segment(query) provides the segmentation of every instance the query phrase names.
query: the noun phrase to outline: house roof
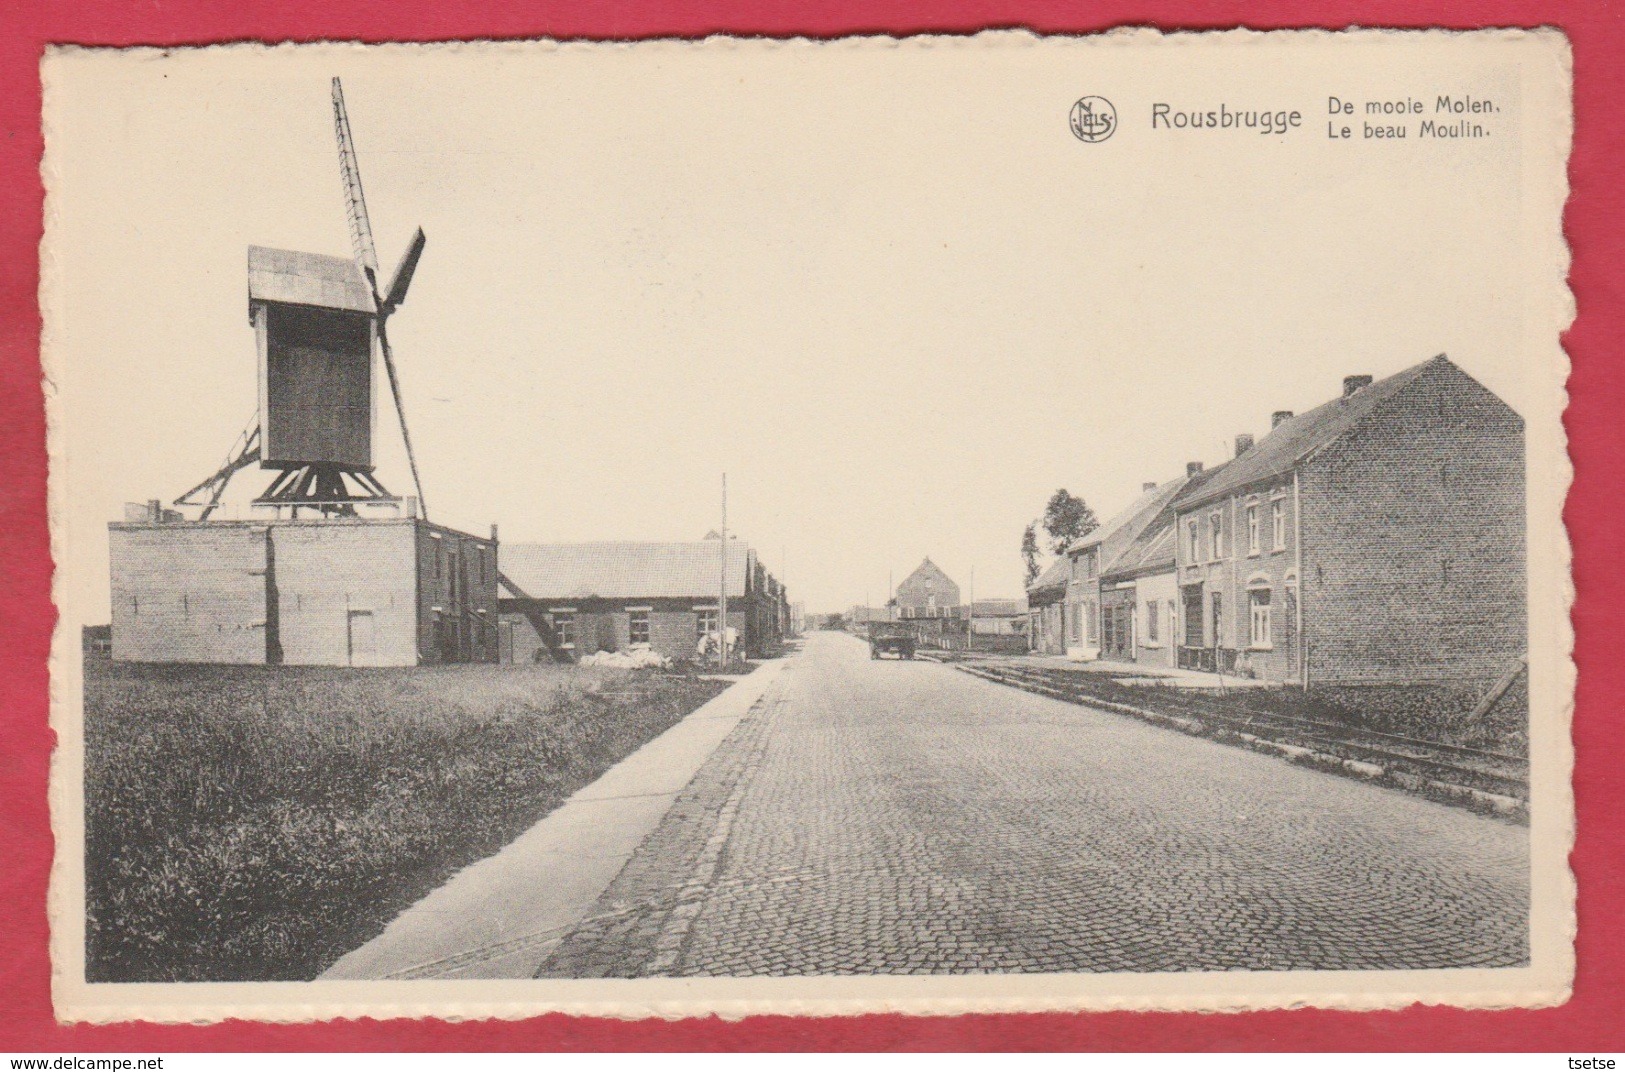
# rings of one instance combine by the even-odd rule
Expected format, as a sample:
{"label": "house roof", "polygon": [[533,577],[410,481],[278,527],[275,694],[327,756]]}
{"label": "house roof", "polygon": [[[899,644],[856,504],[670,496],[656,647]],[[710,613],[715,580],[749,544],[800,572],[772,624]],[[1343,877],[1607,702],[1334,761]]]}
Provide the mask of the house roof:
{"label": "house roof", "polygon": [[[1099,546],[1121,534],[1127,539],[1137,539],[1161,515],[1168,512],[1168,506],[1192,478],[1186,475],[1154,486],[1101,526],[1068,549],[1068,555]],[[1102,561],[1100,572],[1107,573],[1115,563],[1115,559]]]}
{"label": "house roof", "polygon": [[929,585],[936,582],[958,589],[956,585],[941,568],[927,556],[920,565],[896,585],[899,592],[905,589],[911,589],[918,583],[923,582]]}
{"label": "house roof", "polygon": [[375,312],[371,290],[355,260],[305,252],[248,246],[249,301],[283,303],[352,311],[371,315]]}
{"label": "house roof", "polygon": [[1069,582],[1071,576],[1070,561],[1067,556],[1063,555],[1058,557],[1047,566],[1040,575],[1027,589],[1029,593],[1048,588],[1063,587]]}
{"label": "house roof", "polygon": [[1160,514],[1122,554],[1104,572],[1104,576],[1135,576],[1174,569],[1176,548],[1176,518],[1171,510]]}
{"label": "house roof", "polygon": [[1211,469],[1205,469],[1181,479],[1175,493],[1164,500],[1160,508],[1138,535],[1119,555],[1102,570],[1102,577],[1137,575],[1172,569],[1175,565],[1177,525],[1176,504],[1194,491],[1217,479],[1229,463],[1224,463]]}
{"label": "house roof", "polygon": [[1072,554],[1103,544],[1123,532],[1133,532],[1137,535],[1140,529],[1170,502],[1187,482],[1188,477],[1180,477],[1145,491],[1126,508],[1110,518],[1081,540],[1067,553]]}
{"label": "house roof", "polygon": [[1229,492],[1286,474],[1319,449],[1339,438],[1390,398],[1418,379],[1425,371],[1438,366],[1455,367],[1443,354],[1373,383],[1349,396],[1340,396],[1312,410],[1283,421],[1247,451],[1215,471],[1215,477],[1179,495],[1174,507],[1181,510],[1198,506]]}
{"label": "house roof", "polygon": [[1028,609],[1028,601],[1024,598],[976,600],[972,603],[972,617],[1015,617],[1026,613]]}
{"label": "house roof", "polygon": [[[514,595],[536,599],[585,598],[613,599],[678,597],[715,600],[719,589],[721,557],[717,540],[666,543],[614,542],[550,544],[502,543],[500,550],[500,573],[505,585]],[[746,543],[728,540],[727,590],[731,598],[745,595],[746,575],[754,557]]]}

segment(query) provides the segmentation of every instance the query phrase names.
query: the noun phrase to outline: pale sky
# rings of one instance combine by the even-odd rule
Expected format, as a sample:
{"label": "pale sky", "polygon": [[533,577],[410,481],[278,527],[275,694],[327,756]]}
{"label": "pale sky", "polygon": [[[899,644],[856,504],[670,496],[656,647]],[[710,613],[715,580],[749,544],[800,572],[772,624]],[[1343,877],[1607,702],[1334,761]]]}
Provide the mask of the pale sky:
{"label": "pale sky", "polygon": [[[106,525],[128,500],[171,499],[212,472],[255,409],[254,337],[246,319],[245,249],[253,244],[349,255],[327,81],[342,75],[380,257],[388,272],[418,225],[429,241],[408,301],[390,323],[432,519],[480,533],[498,522],[504,541],[697,539],[718,523],[720,473],[728,472],[730,525],[814,612],[880,599],[927,554],[980,598],[1020,594],[1020,532],[1058,486],[1082,495],[1103,519],[1192,460],[1222,461],[1236,433],[1265,434],[1273,409],[1305,410],[1335,395],[1345,374],[1387,375],[1442,351],[1526,415],[1551,401],[1528,376],[1527,286],[1518,78],[1506,65],[1406,67],[1392,52],[1350,48],[1337,68],[1323,51],[1299,44],[1037,46],[1006,41],[994,45],[410,48],[292,48],[63,56],[48,70],[48,351],[57,376],[59,563],[72,596],[106,621]],[[1495,98],[1494,136],[1477,141],[1334,142],[1325,138],[1327,95],[1433,98],[1443,91]],[[1149,130],[1151,102],[1299,109],[1305,127],[1286,136]],[[1068,131],[1068,109],[1086,93],[1110,97],[1121,120],[1112,140],[1085,145]],[[387,393],[379,402],[380,478],[399,495],[412,491]],[[272,476],[253,469],[233,481],[236,517]]]}

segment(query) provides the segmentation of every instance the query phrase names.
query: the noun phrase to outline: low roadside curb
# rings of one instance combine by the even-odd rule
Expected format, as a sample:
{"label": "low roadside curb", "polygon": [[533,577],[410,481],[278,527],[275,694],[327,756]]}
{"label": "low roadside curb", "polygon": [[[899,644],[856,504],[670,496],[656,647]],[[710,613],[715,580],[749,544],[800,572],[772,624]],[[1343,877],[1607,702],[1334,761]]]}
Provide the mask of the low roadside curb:
{"label": "low roadside curb", "polygon": [[1060,690],[1029,682],[1017,682],[964,663],[944,663],[961,672],[987,681],[1066,702],[1129,716],[1193,736],[1201,736],[1220,743],[1233,744],[1309,767],[1414,793],[1441,803],[1467,807],[1519,823],[1528,823],[1528,806],[1526,801],[1470,787],[1452,784],[1393,769],[1375,763],[1338,756],[1309,747],[1276,741],[1210,723],[1197,716],[1169,714],[1098,698],[1078,699]]}
{"label": "low roadside curb", "polygon": [[324,981],[441,978],[529,978],[553,948],[582,919],[718,746],[764,695],[786,663],[779,659],[768,661],[611,768],[493,856],[472,864],[398,916],[378,937],[346,955],[319,977]]}

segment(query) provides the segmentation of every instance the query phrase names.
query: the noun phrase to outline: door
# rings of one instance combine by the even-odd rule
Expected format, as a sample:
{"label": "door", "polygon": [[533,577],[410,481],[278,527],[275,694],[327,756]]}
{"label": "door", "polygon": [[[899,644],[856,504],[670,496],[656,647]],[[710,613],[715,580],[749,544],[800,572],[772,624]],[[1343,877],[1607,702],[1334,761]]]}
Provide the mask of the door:
{"label": "door", "polygon": [[377,639],[374,613],[370,610],[349,610],[348,615],[348,661],[350,666],[377,666]]}
{"label": "door", "polygon": [[1190,648],[1200,648],[1204,646],[1202,591],[1200,584],[1183,589],[1184,603],[1184,629],[1183,646]]}

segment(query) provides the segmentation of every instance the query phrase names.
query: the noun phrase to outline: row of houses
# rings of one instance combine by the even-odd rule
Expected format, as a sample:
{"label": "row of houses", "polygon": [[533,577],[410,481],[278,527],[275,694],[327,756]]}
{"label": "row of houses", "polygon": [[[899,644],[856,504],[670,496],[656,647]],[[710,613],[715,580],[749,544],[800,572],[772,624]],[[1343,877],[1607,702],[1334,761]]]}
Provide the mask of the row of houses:
{"label": "row of houses", "polygon": [[1500,399],[1442,355],[1376,382],[1369,376],[1348,376],[1338,397],[1307,413],[1275,412],[1266,436],[1237,435],[1233,457],[1211,468],[1193,460],[1176,479],[1145,484],[1137,499],[1052,562],[1028,589],[1030,642],[1036,652],[1238,675],[1297,685],[1391,684],[1492,679],[1527,650],[1524,421]]}

